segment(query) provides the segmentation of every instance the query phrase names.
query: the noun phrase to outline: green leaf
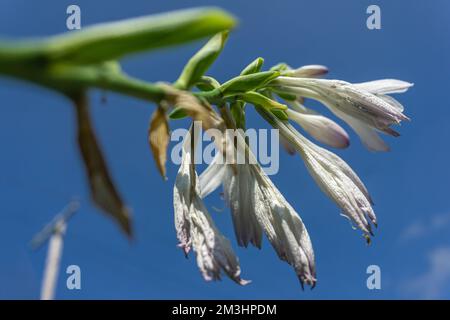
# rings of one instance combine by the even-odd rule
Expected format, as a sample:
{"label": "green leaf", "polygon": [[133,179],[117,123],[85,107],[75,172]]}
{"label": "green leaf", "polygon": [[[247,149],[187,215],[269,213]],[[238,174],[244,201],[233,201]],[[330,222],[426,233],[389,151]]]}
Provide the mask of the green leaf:
{"label": "green leaf", "polygon": [[230,80],[225,83],[219,88],[223,96],[228,96],[236,94],[243,93],[263,87],[266,84],[280,75],[280,73],[276,71],[266,71],[247,75],[239,76],[234,78]]}
{"label": "green leaf", "polygon": [[194,85],[201,78],[211,65],[216,59],[222,50],[226,41],[228,36],[228,32],[223,32],[218,34],[217,34],[208,41],[187,63],[178,79],[175,83],[174,86],[180,89],[188,89]]}
{"label": "green leaf", "polygon": [[248,65],[241,71],[240,75],[246,75],[256,73],[260,71],[264,63],[264,59],[261,57],[259,57],[253,61]]}
{"label": "green leaf", "polygon": [[170,112],[169,117],[170,119],[175,120],[182,119],[188,116],[186,112],[183,108],[179,107],[176,107]]}
{"label": "green leaf", "polygon": [[81,30],[52,37],[44,41],[42,48],[46,58],[52,61],[59,61],[67,63],[87,64],[116,59],[132,53],[180,44],[215,34],[233,28],[236,22],[234,17],[222,10],[214,8],[200,8],[196,9],[183,10],[109,23],[104,23],[85,28]]}

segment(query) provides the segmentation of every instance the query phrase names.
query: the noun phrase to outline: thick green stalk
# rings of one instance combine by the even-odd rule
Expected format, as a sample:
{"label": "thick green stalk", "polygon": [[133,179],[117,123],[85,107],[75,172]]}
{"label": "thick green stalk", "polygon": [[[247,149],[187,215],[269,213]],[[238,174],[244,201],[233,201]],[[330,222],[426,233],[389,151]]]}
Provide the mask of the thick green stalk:
{"label": "thick green stalk", "polygon": [[14,66],[0,65],[0,72],[22,80],[26,80],[37,84],[63,93],[68,95],[91,88],[95,88],[107,90],[142,99],[158,102],[165,97],[165,90],[160,86],[130,77],[120,71],[120,66],[114,62],[109,62],[96,65],[88,65],[84,66],[74,65],[50,65],[46,68],[42,68],[31,65],[26,65],[18,67]]}
{"label": "thick green stalk", "polygon": [[53,36],[38,40],[0,42],[0,61],[18,61],[22,59],[75,64],[90,64],[119,59],[125,55],[180,44],[213,35],[219,32],[232,29],[236,22],[232,16],[223,10],[212,8],[200,8],[196,9],[182,10],[120,21],[89,26],[79,31],[68,32],[61,35]]}

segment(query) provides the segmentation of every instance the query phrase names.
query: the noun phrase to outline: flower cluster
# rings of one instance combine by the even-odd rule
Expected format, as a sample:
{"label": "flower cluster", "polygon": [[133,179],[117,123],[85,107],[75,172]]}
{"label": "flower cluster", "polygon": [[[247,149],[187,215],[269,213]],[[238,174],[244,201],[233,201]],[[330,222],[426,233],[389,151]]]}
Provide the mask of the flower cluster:
{"label": "flower cluster", "polygon": [[[315,144],[299,132],[290,122],[295,122],[308,134],[319,142],[335,148],[345,148],[349,146],[349,135],[338,123],[304,106],[305,99],[314,99],[322,103],[354,129],[368,149],[387,152],[388,148],[378,135],[379,131],[396,137],[399,134],[390,127],[408,119],[403,113],[403,106],[388,94],[405,92],[412,84],[399,80],[387,79],[354,84],[338,80],[318,79],[328,71],[324,66],[314,65],[293,69],[285,65],[278,65],[271,69],[278,72],[277,76],[257,88],[235,95],[232,99],[218,106],[222,120],[220,128],[242,129],[245,122],[245,104],[252,104],[268,123],[279,130],[282,143],[293,153],[298,152],[310,173],[320,188],[341,210],[343,214],[361,231],[368,242],[377,223],[372,200],[366,187],[349,165],[337,155]],[[213,224],[202,202],[204,198],[222,185],[224,197],[230,208],[238,246],[246,247],[250,244],[260,249],[264,233],[280,258],[293,267],[301,283],[314,287],[316,280],[314,254],[311,241],[305,226],[299,215],[283,196],[259,165],[251,151],[241,130],[237,130],[237,138],[229,145],[223,141],[218,141],[219,150],[213,161],[198,178],[187,151],[177,177],[174,195],[175,221],[179,242],[186,254],[192,245],[197,253],[197,261],[205,280],[219,279],[221,270],[238,283],[247,284],[240,277],[240,270],[237,259],[222,235]],[[243,164],[229,163],[222,159],[232,151],[234,157],[243,156],[248,161]],[[209,233],[210,242],[204,241],[206,229]],[[195,220],[197,231],[192,231]]]}
{"label": "flower cluster", "polygon": [[[386,79],[353,84],[345,81],[321,79],[329,70],[323,65],[310,65],[294,69],[285,64],[279,64],[266,71],[262,71],[264,60],[258,57],[243,69],[238,76],[221,83],[205,73],[221,52],[236,21],[230,14],[215,8],[201,8],[92,26],[76,32],[35,40],[0,43],[0,74],[34,83],[62,94],[73,102],[77,117],[78,140],[93,202],[117,222],[125,233],[131,237],[133,233],[131,215],[113,181],[93,128],[86,91],[93,88],[112,91],[155,103],[157,107],[150,121],[149,142],[158,170],[166,179],[166,165],[170,131],[168,121],[188,117],[200,123],[204,130],[215,130],[221,133],[215,141],[217,153],[213,163],[198,177],[194,163],[195,129],[186,135],[182,153],[182,160],[175,184],[173,201],[177,234],[179,245],[187,256],[191,248],[196,252],[198,265],[205,280],[219,280],[222,272],[241,285],[249,282],[241,278],[239,262],[228,241],[216,227],[202,200],[222,185],[226,203],[230,206],[238,246],[261,246],[264,233],[279,257],[293,267],[302,284],[314,286],[316,282],[314,255],[309,235],[299,215],[283,196],[259,165],[240,130],[246,129],[246,108],[252,104],[260,115],[280,133],[280,140],[290,154],[299,153],[311,175],[325,194],[335,202],[344,214],[369,240],[377,223],[372,201],[367,189],[347,163],[335,154],[313,143],[295,129],[291,122],[297,123],[306,133],[319,142],[334,148],[345,148],[349,146],[349,136],[339,124],[304,105],[307,98],[319,101],[354,130],[368,149],[375,151],[386,151],[390,148],[378,135],[382,133],[396,137],[400,135],[391,127],[407,119],[402,104],[389,95],[407,91],[413,84],[400,80]],[[151,83],[131,77],[123,72],[118,60],[127,55],[142,51],[175,45],[206,37],[213,36],[188,62],[175,83]],[[228,139],[229,128],[239,133],[232,140]],[[247,161],[237,161],[240,157]]]}

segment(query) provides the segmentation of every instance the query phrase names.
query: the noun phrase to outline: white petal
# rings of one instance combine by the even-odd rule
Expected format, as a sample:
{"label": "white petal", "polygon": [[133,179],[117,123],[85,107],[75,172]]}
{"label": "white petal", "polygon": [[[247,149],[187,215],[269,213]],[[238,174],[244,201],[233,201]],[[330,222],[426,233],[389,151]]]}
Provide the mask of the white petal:
{"label": "white petal", "polygon": [[190,228],[190,219],[189,212],[192,199],[191,198],[192,179],[191,174],[192,174],[190,166],[190,134],[187,134],[184,139],[183,146],[182,162],[179,169],[175,182],[173,194],[174,216],[176,232],[179,243],[178,247],[181,247],[186,255],[190,250],[191,243]]}
{"label": "white petal", "polygon": [[374,94],[383,94],[402,93],[406,92],[414,84],[405,81],[394,79],[380,79],[382,80],[377,80],[360,83],[352,84],[360,90],[364,90]]}
{"label": "white petal", "polygon": [[349,178],[343,174],[339,174],[330,162],[327,167],[318,162],[314,153],[311,149],[306,149],[301,154],[308,169],[314,179],[322,191],[326,194],[342,209],[344,214],[354,222],[358,228],[359,228],[367,234],[371,234],[371,229],[363,210],[359,207],[357,199],[363,199],[361,191],[353,184],[351,182]]}
{"label": "white petal", "polygon": [[332,120],[320,115],[306,114],[302,114],[288,109],[286,111],[288,115],[291,119],[295,121],[306,131],[317,140],[335,148],[344,148],[348,147],[349,143],[349,139],[348,135],[345,130]]}
{"label": "white petal", "polygon": [[197,254],[197,263],[202,274],[205,280],[219,280],[221,269],[233,280],[239,284],[244,285],[250,282],[240,278],[241,273],[238,260],[231,248],[229,241],[218,231],[208,213],[203,203],[199,197],[195,197],[191,205],[192,233],[192,242],[194,250]]}
{"label": "white petal", "polygon": [[259,166],[253,165],[253,171],[256,178],[259,182],[254,194],[254,200],[257,217],[269,240],[281,259],[292,265],[302,284],[305,283],[314,287],[316,280],[314,255],[310,238],[306,229],[298,214],[290,205]]}
{"label": "white petal", "polygon": [[[359,89],[352,85],[345,86],[345,97],[351,101],[352,103],[345,109],[349,115],[359,118],[363,120],[372,118],[373,124],[375,127],[382,126],[387,126],[393,123],[398,123],[403,120],[409,120],[406,116],[395,107],[378,96],[367,91]],[[354,106],[358,106],[358,109]]]}
{"label": "white petal", "polygon": [[403,112],[404,110],[404,109],[403,105],[394,98],[390,96],[381,94],[378,94],[380,95],[376,95],[388,103],[392,106],[396,108],[399,112]]}
{"label": "white petal", "polygon": [[221,164],[219,160],[223,158],[223,153],[217,152],[213,160],[209,165],[202,173],[199,178],[199,182],[200,188],[201,193],[200,194],[201,198],[204,198],[214,191],[222,184],[225,171],[225,165],[223,165],[223,160]]}
{"label": "white petal", "polygon": [[348,123],[353,129],[357,133],[361,140],[368,150],[373,151],[378,151],[385,152],[390,151],[389,146],[381,139],[379,135],[375,130],[359,120],[346,115],[341,115],[342,119]]}
{"label": "white petal", "polygon": [[236,172],[233,171],[230,165],[227,166],[226,172],[224,178],[224,192],[225,198],[230,206],[233,220],[234,228],[237,240],[239,246],[247,247],[250,242],[256,247],[261,248],[262,230],[256,218],[255,207],[253,201],[252,196],[256,188],[256,181],[251,171],[250,165],[246,164],[240,164],[236,166]]}
{"label": "white petal", "polygon": [[190,250],[191,243],[190,230],[190,221],[189,214],[190,198],[189,191],[190,183],[189,178],[185,175],[179,173],[176,179],[173,195],[174,212],[174,216],[176,233],[179,244],[178,246],[183,249],[186,256]]}
{"label": "white petal", "polygon": [[[324,157],[330,162],[334,163],[349,179],[353,182],[369,201],[369,202],[373,204],[371,197],[366,187],[357,175],[352,169],[345,161],[335,154],[323,148],[317,146],[315,147],[320,148],[321,154]],[[324,161],[321,162],[324,163]]]}
{"label": "white petal", "polygon": [[207,210],[200,197],[200,185],[197,183],[199,179],[195,171],[195,167],[191,162],[191,137],[189,132],[184,139],[182,161],[176,180],[174,190],[174,200],[175,224],[179,245],[184,249],[186,256],[192,246],[197,255],[197,263],[202,274],[205,280],[219,280],[222,269],[232,280],[242,285],[249,283],[240,278],[240,269],[238,260],[231,248],[229,242],[219,231],[215,226]]}

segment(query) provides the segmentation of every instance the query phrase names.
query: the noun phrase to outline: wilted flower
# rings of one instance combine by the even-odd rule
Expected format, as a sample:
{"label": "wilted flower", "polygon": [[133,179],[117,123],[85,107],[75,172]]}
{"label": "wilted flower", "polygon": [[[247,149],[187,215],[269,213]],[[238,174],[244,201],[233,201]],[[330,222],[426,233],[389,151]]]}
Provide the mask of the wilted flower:
{"label": "wilted flower", "polygon": [[[218,157],[222,156],[219,152],[215,159],[200,177],[201,190],[207,190],[201,194],[205,197],[222,183],[226,200],[230,204],[238,245],[246,247],[249,242],[260,249],[261,243],[261,231],[263,230],[280,258],[293,266],[302,285],[305,283],[314,287],[316,281],[314,255],[311,242],[307,231],[297,212],[292,208],[258,164],[252,161],[245,164],[238,164],[236,173],[229,164],[219,164]],[[254,158],[251,151],[246,148],[250,158]],[[238,143],[243,143],[243,139],[238,139]]]}
{"label": "wilted flower", "polygon": [[182,162],[176,180],[174,190],[174,202],[175,224],[179,245],[187,255],[192,246],[197,255],[197,263],[202,274],[206,281],[220,279],[220,274],[222,270],[233,280],[241,285],[245,285],[249,282],[240,278],[241,273],[238,260],[232,249],[228,239],[225,238],[216,227],[200,197],[200,188],[197,182],[198,178],[192,161],[193,153],[193,148],[191,148],[191,140],[189,133],[185,138],[183,146],[183,151]]}
{"label": "wilted flower", "polygon": [[389,126],[397,124],[404,120],[410,120],[403,113],[403,108],[399,102],[384,94],[405,92],[412,84],[401,80],[387,79],[361,83],[357,84],[352,84],[344,81],[319,79],[288,77],[280,77],[272,82],[281,92],[287,92],[302,97],[312,98],[322,102],[334,113],[349,124],[358,134],[361,138],[363,142],[370,150],[385,151],[389,149],[373,130],[377,130],[393,136],[400,135]]}
{"label": "wilted flower", "polygon": [[323,192],[327,194],[343,211],[343,214],[347,217],[358,227],[364,232],[367,239],[372,233],[370,222],[376,225],[376,217],[372,207],[372,201],[366,188],[359,178],[348,165],[339,157],[331,152],[316,145],[304,137],[288,123],[285,123],[275,117],[271,117],[275,126],[280,129],[280,133],[293,144],[302,157],[310,173]]}

